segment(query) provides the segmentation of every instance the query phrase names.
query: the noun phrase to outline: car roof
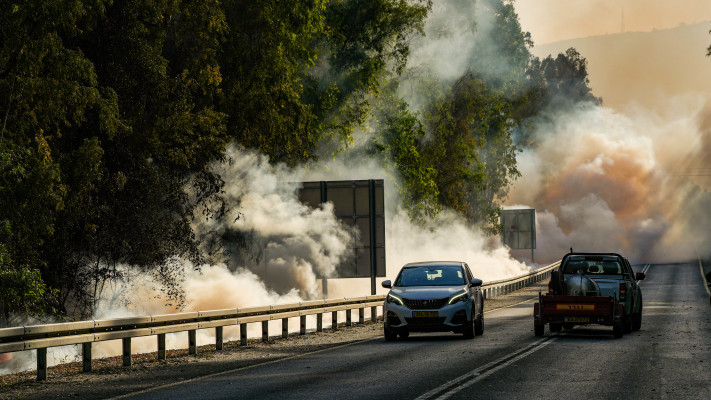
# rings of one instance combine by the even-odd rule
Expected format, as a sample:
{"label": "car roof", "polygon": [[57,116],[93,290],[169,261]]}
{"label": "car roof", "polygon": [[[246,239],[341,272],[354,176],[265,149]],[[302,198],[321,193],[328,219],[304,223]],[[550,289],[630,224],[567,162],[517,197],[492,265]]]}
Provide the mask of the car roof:
{"label": "car roof", "polygon": [[613,256],[617,256],[623,258],[620,254],[612,252],[570,252],[565,255],[565,256],[576,255],[582,255],[586,256],[588,255],[595,256],[604,255]]}
{"label": "car roof", "polygon": [[417,262],[409,263],[404,265],[403,268],[407,267],[426,266],[443,266],[447,265],[456,266],[461,266],[465,264],[464,262],[458,261],[429,261],[425,262]]}
{"label": "car roof", "polygon": [[585,259],[593,259],[597,257],[607,257],[611,257],[615,258],[624,259],[624,257],[617,253],[608,252],[604,253],[576,252],[572,252],[566,254],[563,258],[563,260],[573,257],[577,257],[575,258],[581,257]]}

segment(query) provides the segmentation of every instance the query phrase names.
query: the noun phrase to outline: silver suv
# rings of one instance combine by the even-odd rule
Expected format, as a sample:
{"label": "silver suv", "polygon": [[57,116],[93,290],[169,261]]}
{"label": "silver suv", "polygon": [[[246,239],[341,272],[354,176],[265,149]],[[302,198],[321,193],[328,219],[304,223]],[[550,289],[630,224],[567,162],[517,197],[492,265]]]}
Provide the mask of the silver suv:
{"label": "silver suv", "polygon": [[463,262],[438,261],[406,264],[399,273],[393,285],[388,279],[382,283],[382,287],[391,289],[387,295],[384,305],[384,336],[387,341],[395,340],[398,335],[402,338],[407,338],[410,332],[449,332],[462,333],[466,339],[483,334],[484,327],[483,314],[483,295],[481,289],[482,281],[473,277],[467,264]]}

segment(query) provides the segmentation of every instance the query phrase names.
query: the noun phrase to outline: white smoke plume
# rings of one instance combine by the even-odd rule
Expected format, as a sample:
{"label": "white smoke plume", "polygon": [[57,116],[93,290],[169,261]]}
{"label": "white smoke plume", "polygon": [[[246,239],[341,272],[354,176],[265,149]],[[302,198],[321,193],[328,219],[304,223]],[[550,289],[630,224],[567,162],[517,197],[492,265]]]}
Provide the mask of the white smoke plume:
{"label": "white smoke plume", "polygon": [[[387,168],[373,159],[356,159],[348,156],[345,160],[335,159],[328,162],[321,162],[317,167],[304,172],[303,180],[385,179],[386,247],[387,279],[394,279],[402,266],[409,262],[442,260],[467,262],[475,276],[486,281],[496,280],[523,274],[535,267],[513,259],[510,255],[508,249],[501,244],[500,238],[487,236],[477,227],[466,222],[464,218],[449,210],[445,210],[437,217],[416,223],[409,218],[397,193],[398,177],[391,174],[392,168]],[[357,283],[349,279],[349,286],[357,286],[362,294],[368,289],[368,282]],[[329,288],[335,285],[329,283]]]}

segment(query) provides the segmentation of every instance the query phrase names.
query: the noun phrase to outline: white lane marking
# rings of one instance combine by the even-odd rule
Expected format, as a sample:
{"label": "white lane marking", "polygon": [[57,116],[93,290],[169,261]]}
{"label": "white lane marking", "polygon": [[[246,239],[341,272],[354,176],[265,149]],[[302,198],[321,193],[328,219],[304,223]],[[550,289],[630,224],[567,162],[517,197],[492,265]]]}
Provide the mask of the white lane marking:
{"label": "white lane marking", "polygon": [[702,278],[707,294],[711,297],[711,290],[709,289],[708,282],[706,279],[703,268],[701,259],[699,254],[697,250],[697,256],[699,261],[699,265],[700,271]]}
{"label": "white lane marking", "polygon": [[498,371],[516,362],[541,349],[556,340],[557,335],[538,340],[530,345],[473,370],[468,373],[449,381],[442,385],[416,398],[415,400],[424,400],[429,399],[444,400]]}
{"label": "white lane marking", "polygon": [[[651,264],[646,264],[640,273],[641,272],[645,274],[646,275],[651,266]],[[640,284],[641,280],[639,280],[638,279],[637,284]]]}

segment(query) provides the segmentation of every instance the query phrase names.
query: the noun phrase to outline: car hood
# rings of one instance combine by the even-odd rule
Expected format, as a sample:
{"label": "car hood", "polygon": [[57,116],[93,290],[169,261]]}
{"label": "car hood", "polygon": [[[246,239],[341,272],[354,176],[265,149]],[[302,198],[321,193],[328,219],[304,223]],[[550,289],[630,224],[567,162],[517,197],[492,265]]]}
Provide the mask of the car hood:
{"label": "car hood", "polygon": [[466,285],[460,286],[449,286],[445,287],[439,286],[428,286],[406,287],[395,287],[391,289],[391,292],[402,298],[415,299],[438,299],[448,297],[465,289]]}

